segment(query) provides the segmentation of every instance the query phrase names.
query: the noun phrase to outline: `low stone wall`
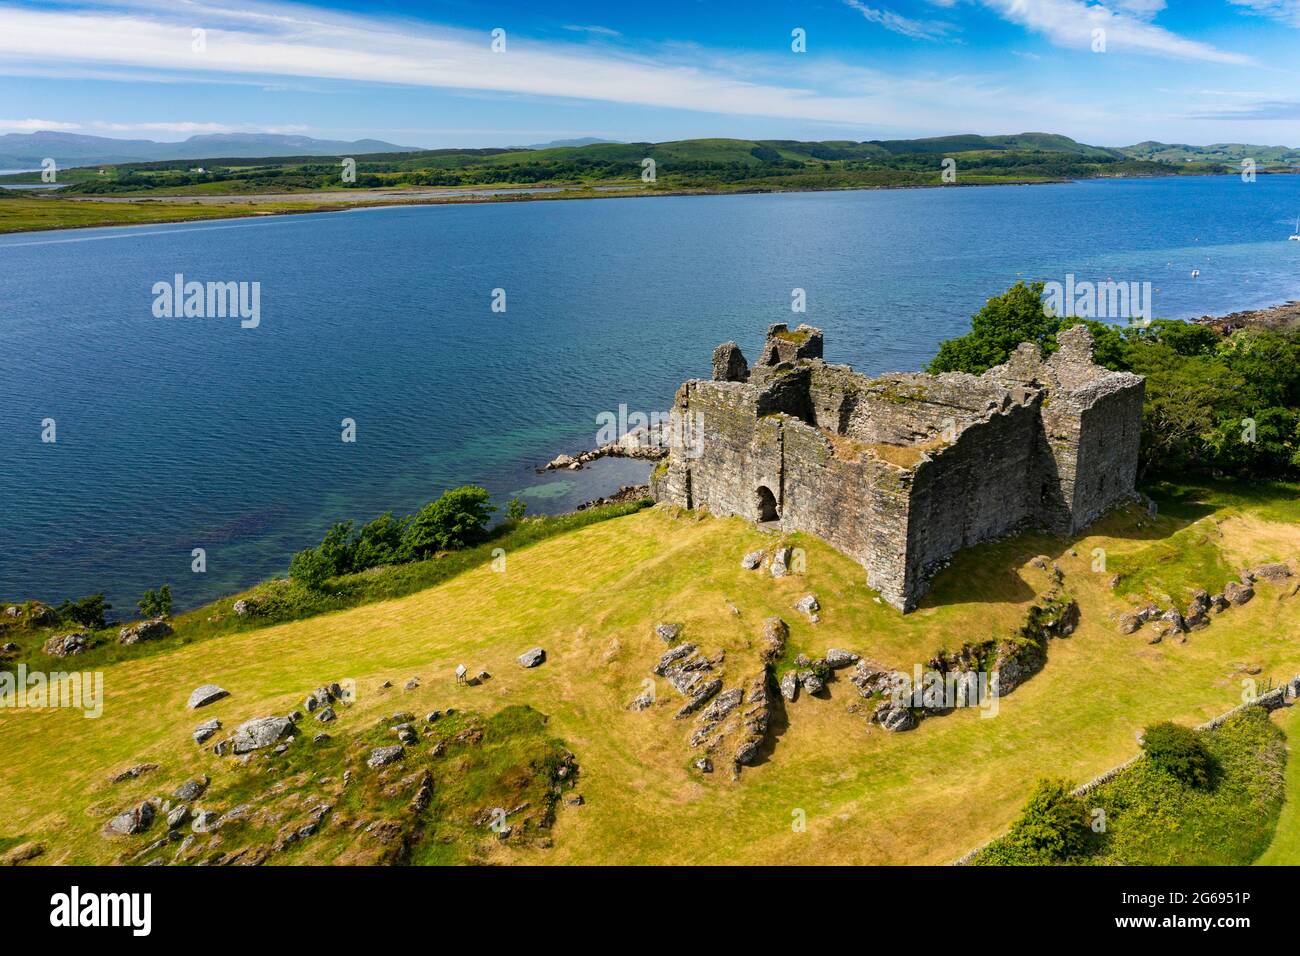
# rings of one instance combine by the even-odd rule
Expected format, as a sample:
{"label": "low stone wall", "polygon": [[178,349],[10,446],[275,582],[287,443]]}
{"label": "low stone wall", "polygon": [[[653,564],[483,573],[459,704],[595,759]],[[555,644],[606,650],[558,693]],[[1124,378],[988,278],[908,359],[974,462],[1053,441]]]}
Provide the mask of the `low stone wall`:
{"label": "low stone wall", "polygon": [[[1215,730],[1233,716],[1251,707],[1261,707],[1270,712],[1291,704],[1300,693],[1300,674],[1290,681],[1261,695],[1253,700],[1237,706],[1195,727],[1197,731]],[[1142,759],[1144,754],[1140,752],[1124,762],[1107,770],[1073,790],[1072,795],[1083,796],[1110,781]],[[953,866],[967,865],[980,853],[1003,835],[999,835],[970,851],[954,862]]]}

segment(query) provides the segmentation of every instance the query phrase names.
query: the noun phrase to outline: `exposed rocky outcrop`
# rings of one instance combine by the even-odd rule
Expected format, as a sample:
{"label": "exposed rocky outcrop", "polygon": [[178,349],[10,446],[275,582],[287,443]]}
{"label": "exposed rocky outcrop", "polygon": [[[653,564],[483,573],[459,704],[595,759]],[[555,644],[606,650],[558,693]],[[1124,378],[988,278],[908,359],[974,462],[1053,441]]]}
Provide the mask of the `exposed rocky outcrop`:
{"label": "exposed rocky outcrop", "polygon": [[781,618],[773,616],[766,619],[763,624],[763,635],[760,647],[760,656],[764,662],[770,663],[778,659],[784,654],[786,643],[789,637],[789,627]]}
{"label": "exposed rocky outcrop", "polygon": [[545,661],[546,657],[546,653],[543,648],[537,647],[529,650],[520,655],[517,659],[518,664],[522,667],[527,669],[537,667]]}
{"label": "exposed rocky outcrop", "polygon": [[230,741],[231,751],[237,755],[247,753],[273,745],[293,733],[293,724],[287,717],[267,716],[246,721],[237,728]]}
{"label": "exposed rocky outcrop", "polygon": [[90,641],[90,634],[79,632],[62,635],[54,636],[46,640],[42,648],[43,652],[50,656],[63,658],[83,653],[88,649]]}
{"label": "exposed rocky outcrop", "polygon": [[173,628],[163,616],[119,629],[119,643],[126,645],[131,645],[160,639],[169,636],[173,633]]}

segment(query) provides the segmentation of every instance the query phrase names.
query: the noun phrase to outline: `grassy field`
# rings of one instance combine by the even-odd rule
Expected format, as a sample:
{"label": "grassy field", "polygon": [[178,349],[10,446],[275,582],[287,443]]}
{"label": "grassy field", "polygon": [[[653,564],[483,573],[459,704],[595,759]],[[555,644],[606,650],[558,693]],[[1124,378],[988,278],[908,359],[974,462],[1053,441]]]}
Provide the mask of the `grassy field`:
{"label": "grassy field", "polygon": [[309,201],[264,203],[256,205],[229,203],[166,203],[147,200],[111,203],[73,200],[48,197],[39,199],[17,198],[0,198],[0,234],[7,233],[58,229],[171,223],[213,219],[271,215],[294,212],[325,211],[331,207],[322,207],[322,203]]}
{"label": "grassy field", "polygon": [[[584,805],[560,807],[551,848],[494,844],[475,850],[486,861],[551,863],[946,863],[1006,830],[1039,775],[1087,779],[1134,754],[1136,731],[1157,720],[1199,723],[1238,702],[1244,679],[1288,678],[1300,672],[1300,598],[1265,583],[1253,602],[1225,613],[1182,644],[1117,633],[1114,621],[1129,602],[1093,564],[1096,547],[1121,564],[1185,535],[1143,586],[1183,599],[1202,568],[1294,557],[1300,540],[1292,488],[1281,485],[1242,499],[1215,488],[1168,488],[1169,513],[1153,521],[1138,507],[1112,514],[1075,543],[1028,535],[965,552],[942,574],[922,608],[905,617],[875,599],[860,567],[815,539],[794,536],[807,555],[806,573],[778,580],[739,568],[741,554],[776,541],[745,522],[655,509],[581,528],[509,554],[504,573],[480,566],[427,590],[314,618],[213,637],[163,653],[105,666],[105,714],[95,721],[68,710],[0,712],[0,841],[41,840],[48,848],[39,862],[108,862],[121,850],[99,833],[106,815],[201,772],[213,776],[213,792],[232,784],[241,768],[195,746],[188,735],[201,718],[219,717],[229,729],[248,717],[286,713],[322,681],[354,678],[359,698],[339,722],[339,733],[366,727],[398,708],[418,713],[450,707],[490,715],[523,703],[548,716],[547,733],[577,754]],[[968,709],[929,719],[909,734],[888,734],[849,709],[860,698],[844,679],[830,683],[828,700],[805,697],[775,710],[772,751],[734,781],[723,771],[705,777],[690,768],[689,721],[672,720],[680,698],[662,686],[658,705],[640,713],[626,710],[665,647],[651,632],[655,622],[679,621],[706,653],[724,649],[729,679],[754,667],[762,619],[778,613],[790,624],[793,644],[813,654],[839,646],[907,671],[939,649],[1012,633],[1048,578],[1030,563],[1040,552],[1058,561],[1082,614],[1073,636],[1051,642],[1046,668],[1002,701],[993,719]],[[183,707],[190,690],[212,680],[232,694],[197,714]],[[117,785],[106,782],[111,772],[145,760],[162,765],[156,773]],[[824,608],[815,626],[790,608],[805,592],[815,593]],[[451,673],[460,662],[494,676],[479,687],[457,685]],[[539,644],[549,657],[540,668],[523,671],[513,658]],[[401,689],[415,675],[421,687]]]}

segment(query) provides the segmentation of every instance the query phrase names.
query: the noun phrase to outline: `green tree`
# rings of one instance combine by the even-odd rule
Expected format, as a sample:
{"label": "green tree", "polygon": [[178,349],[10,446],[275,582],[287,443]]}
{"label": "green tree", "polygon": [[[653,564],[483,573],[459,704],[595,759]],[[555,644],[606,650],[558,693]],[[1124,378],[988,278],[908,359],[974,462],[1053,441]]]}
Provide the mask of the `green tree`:
{"label": "green tree", "polygon": [[297,553],[290,562],[289,577],[313,590],[320,590],[334,574],[333,566],[329,559],[317,548],[309,548]]}
{"label": "green tree", "polygon": [[1211,786],[1213,774],[1213,758],[1198,735],[1190,729],[1170,722],[1162,722],[1149,727],[1144,731],[1142,748],[1153,764],[1167,772],[1186,785],[1205,789]]}
{"label": "green tree", "polygon": [[65,599],[56,610],[62,621],[90,628],[100,629],[106,627],[105,612],[112,609],[112,605],[106,602],[104,594],[100,592],[74,601]]}
{"label": "green tree", "polygon": [[517,523],[523,519],[527,510],[527,505],[523,500],[517,497],[512,497],[508,503],[506,513],[507,520],[513,523]]}
{"label": "green tree", "polygon": [[172,598],[169,584],[164,584],[156,591],[151,589],[146,591],[137,605],[142,617],[149,618],[171,616]]}
{"label": "green tree", "polygon": [[489,504],[489,493],[479,486],[463,486],[445,492],[435,501],[426,505],[412,517],[404,535],[403,548],[414,559],[424,558],[442,550],[455,550],[480,541],[486,536],[486,526],[494,507]]}
{"label": "green tree", "polygon": [[944,341],[927,370],[933,374],[961,371],[977,375],[1007,361],[1014,349],[1023,342],[1033,342],[1048,350],[1054,350],[1056,333],[1061,326],[1061,319],[1047,314],[1042,299],[1045,286],[1042,282],[1028,284],[1019,281],[1004,293],[989,299],[983,308],[971,318],[971,332],[964,336]]}
{"label": "green tree", "polygon": [[358,571],[399,562],[406,560],[403,548],[403,539],[410,518],[395,518],[391,512],[386,512],[362,527],[352,548],[351,559],[351,570]]}

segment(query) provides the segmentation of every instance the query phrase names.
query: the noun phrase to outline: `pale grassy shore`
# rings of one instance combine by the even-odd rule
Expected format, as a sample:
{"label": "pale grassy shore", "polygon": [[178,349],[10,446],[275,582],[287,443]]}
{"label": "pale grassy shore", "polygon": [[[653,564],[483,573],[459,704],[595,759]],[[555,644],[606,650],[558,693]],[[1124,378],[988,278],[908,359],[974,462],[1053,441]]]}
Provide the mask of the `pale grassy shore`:
{"label": "pale grassy shore", "polygon": [[[1092,566],[1094,547],[1135,563],[1177,530],[1184,545],[1159,561],[1165,578],[1143,584],[1185,593],[1188,571],[1214,565],[1205,549],[1251,564],[1295,556],[1300,533],[1291,516],[1218,503],[1196,522],[1162,517],[1153,527],[1138,508],[1115,514],[1074,544],[1040,536],[1024,536],[965,553],[941,576],[925,606],[907,617],[876,601],[859,566],[812,538],[796,538],[807,551],[806,574],[781,580],[739,568],[740,554],[774,540],[739,519],[704,518],[657,509],[591,526],[508,555],[504,574],[482,568],[410,597],[271,628],[225,636],[107,668],[105,715],[92,721],[70,711],[0,712],[0,837],[41,840],[48,848],[41,862],[108,862],[119,851],[98,833],[106,814],[203,771],[218,779],[230,766],[192,744],[189,734],[202,717],[218,716],[229,729],[247,717],[287,712],[323,680],[355,678],[360,700],[331,733],[368,726],[379,714],[453,707],[489,713],[509,703],[528,703],[551,717],[549,729],[577,754],[585,806],[561,809],[552,850],[494,850],[503,863],[945,863],[1005,829],[1040,774],[1086,779],[1134,754],[1136,731],[1154,720],[1199,722],[1236,704],[1249,665],[1279,680],[1300,673],[1300,600],[1266,584],[1246,607],[1231,610],[1181,645],[1117,633],[1113,618],[1127,603]],[[891,736],[845,710],[858,696],[846,679],[831,683],[829,700],[801,699],[776,714],[774,751],[733,783],[723,771],[705,777],[690,769],[689,721],[674,721],[675,695],[661,682],[661,704],[641,714],[625,710],[665,647],[650,632],[657,621],[681,621],[706,651],[725,647],[729,678],[752,672],[763,617],[780,613],[791,625],[793,643],[812,653],[842,646],[908,671],[939,648],[1011,633],[1047,580],[1029,561],[1041,552],[1058,560],[1083,615],[1075,635],[1052,643],[1046,668],[1004,700],[993,719],[969,710],[927,720],[914,732]],[[212,680],[233,695],[196,714],[183,707],[191,688]],[[136,781],[109,785],[108,773],[144,760],[163,768]],[[478,688],[456,687],[451,673],[459,662],[495,675]],[[790,605],[811,590],[824,605],[820,624],[808,624]],[[514,656],[537,644],[547,648],[548,662],[534,670],[520,670]],[[409,694],[400,688],[417,674],[424,685]],[[806,832],[791,829],[799,810],[806,814]]]}

